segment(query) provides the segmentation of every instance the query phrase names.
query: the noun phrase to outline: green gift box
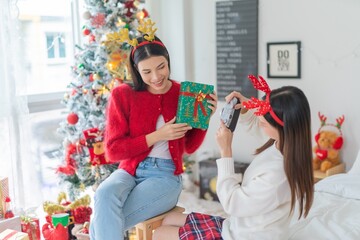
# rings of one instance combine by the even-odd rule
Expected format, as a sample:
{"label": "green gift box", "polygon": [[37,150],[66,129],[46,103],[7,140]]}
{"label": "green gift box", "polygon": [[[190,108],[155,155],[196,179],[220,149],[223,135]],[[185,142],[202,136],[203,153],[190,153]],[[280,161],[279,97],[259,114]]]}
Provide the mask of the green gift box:
{"label": "green gift box", "polygon": [[209,124],[210,119],[211,109],[207,106],[209,105],[207,101],[212,99],[209,94],[214,92],[214,86],[206,84],[185,81],[181,83],[180,92],[177,111],[176,120],[177,123],[186,123],[195,128],[203,129],[207,129]]}

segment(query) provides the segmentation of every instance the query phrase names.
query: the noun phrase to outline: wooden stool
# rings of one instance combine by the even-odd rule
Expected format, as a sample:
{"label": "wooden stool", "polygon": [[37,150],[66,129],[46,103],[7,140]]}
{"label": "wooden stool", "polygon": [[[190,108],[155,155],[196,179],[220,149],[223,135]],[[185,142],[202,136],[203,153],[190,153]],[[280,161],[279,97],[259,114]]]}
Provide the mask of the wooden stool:
{"label": "wooden stool", "polygon": [[152,238],[153,230],[161,226],[163,220],[166,215],[172,212],[184,213],[185,209],[181,207],[175,206],[175,207],[167,212],[144,221],[144,222],[139,223],[134,227],[136,227],[136,231],[137,239],[140,240],[152,240]]}

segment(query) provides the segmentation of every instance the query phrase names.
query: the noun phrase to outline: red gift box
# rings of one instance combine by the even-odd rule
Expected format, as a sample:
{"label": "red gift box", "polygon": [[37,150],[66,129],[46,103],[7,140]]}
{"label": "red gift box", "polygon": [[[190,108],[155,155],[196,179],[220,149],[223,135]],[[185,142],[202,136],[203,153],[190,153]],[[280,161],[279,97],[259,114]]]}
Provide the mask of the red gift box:
{"label": "red gift box", "polygon": [[32,240],[40,240],[40,233],[39,220],[38,218],[30,217],[22,217],[21,226],[22,232],[26,233],[29,235],[29,239]]}

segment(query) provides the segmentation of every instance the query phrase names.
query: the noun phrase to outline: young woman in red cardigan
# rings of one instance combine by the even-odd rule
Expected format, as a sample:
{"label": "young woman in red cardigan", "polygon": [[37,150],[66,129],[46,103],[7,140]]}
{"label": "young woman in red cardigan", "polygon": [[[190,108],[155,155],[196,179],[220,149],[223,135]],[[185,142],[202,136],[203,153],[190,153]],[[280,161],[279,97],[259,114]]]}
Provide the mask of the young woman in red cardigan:
{"label": "young woman in red cardigan", "polygon": [[[179,83],[170,79],[170,61],[168,51],[162,42],[156,37],[151,41],[146,40],[142,37],[137,39],[139,44],[131,49],[130,62],[132,72],[133,86],[123,84],[113,90],[107,107],[107,121],[105,135],[106,153],[111,162],[120,162],[119,169],[114,172],[100,185],[95,194],[94,215],[90,225],[90,236],[92,240],[123,239],[125,231],[138,223],[169,210],[176,205],[182,188],[181,173],[183,172],[182,159],[184,152],[192,153],[198,149],[205,137],[206,131],[199,129],[193,129],[186,124],[175,123],[180,87]],[[210,94],[212,99],[208,101],[213,114],[216,110],[217,100],[216,94]]]}

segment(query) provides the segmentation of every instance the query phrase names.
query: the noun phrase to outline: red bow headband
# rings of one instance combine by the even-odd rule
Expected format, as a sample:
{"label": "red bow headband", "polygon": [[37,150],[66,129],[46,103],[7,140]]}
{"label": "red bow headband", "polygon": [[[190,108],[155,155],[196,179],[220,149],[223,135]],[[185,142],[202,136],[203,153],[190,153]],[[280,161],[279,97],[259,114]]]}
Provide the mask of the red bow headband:
{"label": "red bow headband", "polygon": [[248,77],[252,83],[255,89],[262,91],[266,93],[266,97],[265,101],[258,99],[254,97],[251,97],[251,99],[242,103],[243,106],[248,109],[253,109],[257,108],[257,110],[254,114],[258,116],[263,115],[265,115],[268,111],[272,117],[276,122],[282,126],[284,126],[284,124],[282,120],[275,114],[270,104],[270,95],[271,91],[267,83],[264,78],[260,75],[258,79],[253,75],[249,75]]}

